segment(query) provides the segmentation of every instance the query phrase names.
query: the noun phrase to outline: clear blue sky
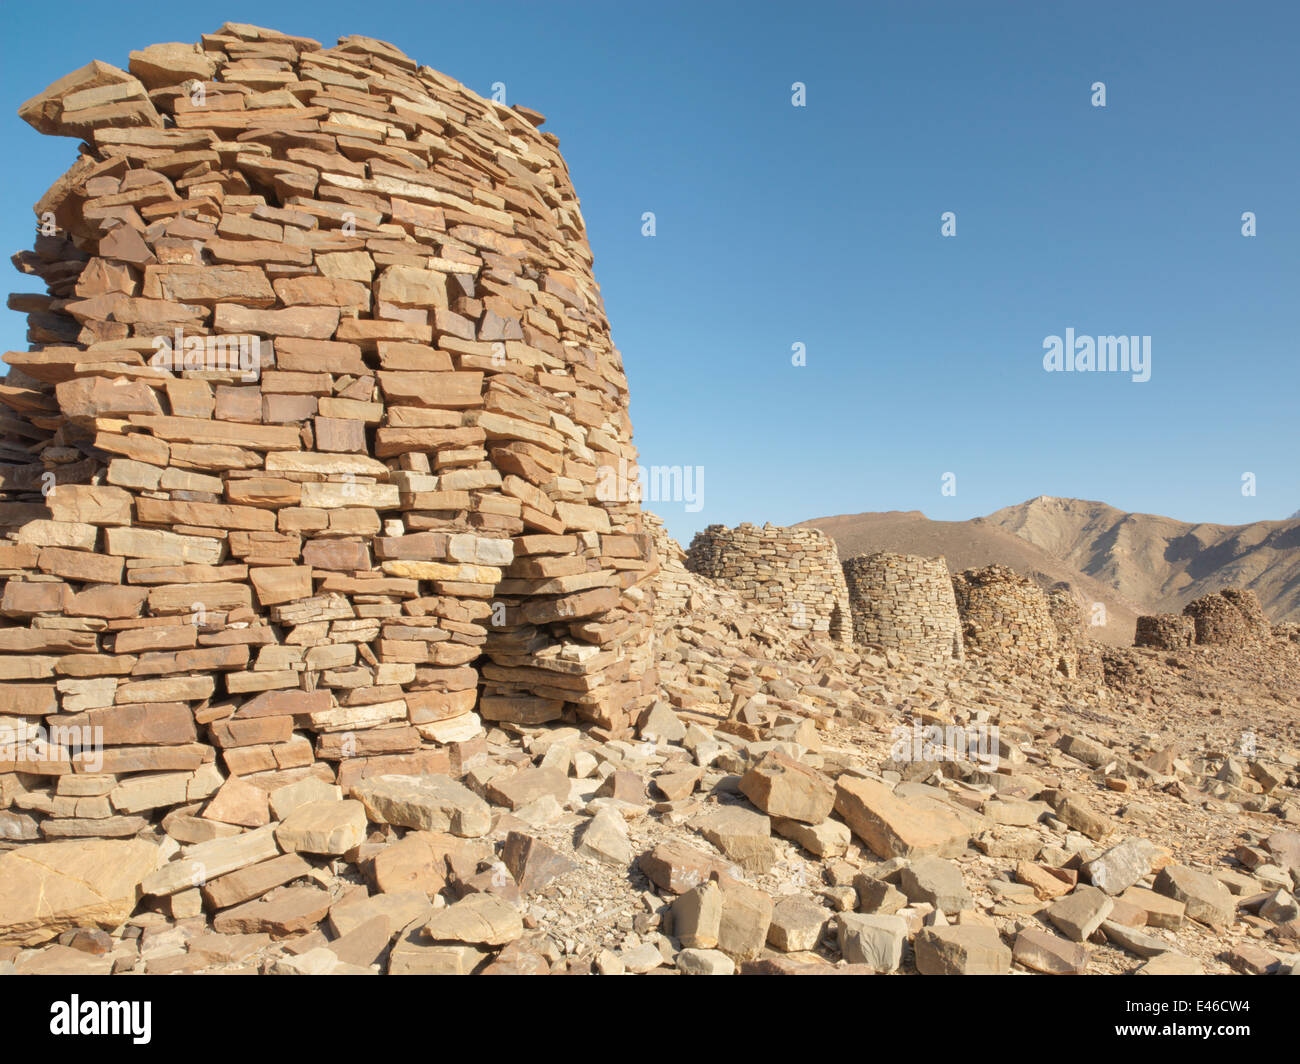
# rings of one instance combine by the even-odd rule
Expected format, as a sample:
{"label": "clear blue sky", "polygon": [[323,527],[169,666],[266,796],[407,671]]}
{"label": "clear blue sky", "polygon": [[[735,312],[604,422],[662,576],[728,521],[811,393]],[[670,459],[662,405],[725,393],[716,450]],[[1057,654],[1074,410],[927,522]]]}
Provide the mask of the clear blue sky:
{"label": "clear blue sky", "polygon": [[[1300,16],[1294,3],[707,3],[663,4],[288,2],[117,5],[62,2],[5,6],[0,231],[6,254],[31,245],[31,205],[72,160],[76,142],[39,136],[14,116],[18,103],[94,57],[125,66],[130,49],[166,40],[192,41],[230,19],[332,41],[351,32],[383,38],[483,93],[503,80],[508,100],[546,112],[576,180],[613,329],[631,380],[633,421],[644,464],[703,466],[703,509],[652,502],[683,542],[706,523],[778,522],[863,510],[918,509],[937,519],[964,519],[1041,494],[1104,500],[1121,508],[1226,524],[1285,517],[1300,508],[1297,312],[1300,301],[1300,63]],[[1138,334],[1152,337],[1152,378],[1043,372],[1043,338],[1072,328],[1080,335]],[[22,316],[1,314],[4,348],[25,347]],[[941,212],[957,212],[957,237],[940,237]],[[1241,236],[1241,212],[1257,213],[1258,236]],[[1106,82],[1107,107],[1090,106],[1092,82]],[[807,107],[791,107],[792,82],[807,84]],[[641,236],[642,212],[656,212],[657,236]],[[793,343],[806,344],[807,366],[791,366]],[[1242,496],[1242,473],[1256,474],[1257,495]],[[943,473],[956,473],[957,494],[941,495]],[[39,286],[11,273],[13,290]]]}

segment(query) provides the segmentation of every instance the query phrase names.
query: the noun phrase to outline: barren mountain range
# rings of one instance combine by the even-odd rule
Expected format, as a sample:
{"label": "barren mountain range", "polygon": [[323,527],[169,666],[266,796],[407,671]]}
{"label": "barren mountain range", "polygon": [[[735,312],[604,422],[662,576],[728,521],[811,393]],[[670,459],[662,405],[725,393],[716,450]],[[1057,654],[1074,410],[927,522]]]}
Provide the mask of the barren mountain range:
{"label": "barren mountain range", "polygon": [[1107,624],[1090,628],[1094,638],[1117,645],[1130,645],[1137,614],[1180,611],[1186,603],[1225,586],[1247,587],[1256,591],[1271,621],[1300,620],[1300,518],[1235,526],[1183,522],[1157,515],[1128,513],[1099,502],[1042,496],[968,521],[932,521],[919,511],[895,511],[815,518],[802,524],[823,529],[836,540],[841,559],[877,550],[945,557],[952,571],[1001,562],[1047,586],[1068,582],[1089,618],[1097,601],[1105,606]]}
{"label": "barren mountain range", "polygon": [[1240,526],[1183,522],[1157,515],[1124,512],[1103,503],[1045,496],[994,512],[985,519],[1034,544],[1130,598],[1160,612],[1178,611],[1188,602],[1228,585],[1255,590],[1271,621],[1300,619],[1300,519],[1257,522]]}

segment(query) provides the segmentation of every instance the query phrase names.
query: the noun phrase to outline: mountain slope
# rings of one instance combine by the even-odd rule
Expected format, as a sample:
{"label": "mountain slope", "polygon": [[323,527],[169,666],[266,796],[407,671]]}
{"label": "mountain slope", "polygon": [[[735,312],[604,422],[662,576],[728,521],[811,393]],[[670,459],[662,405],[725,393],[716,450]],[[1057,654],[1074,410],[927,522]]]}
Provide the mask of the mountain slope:
{"label": "mountain slope", "polygon": [[952,573],[994,563],[1004,564],[1048,587],[1061,581],[1069,584],[1084,613],[1085,624],[1093,615],[1093,602],[1104,604],[1106,625],[1088,626],[1089,637],[1121,647],[1132,645],[1136,616],[1148,610],[1105,584],[1083,573],[1041,547],[983,519],[958,522],[932,521],[919,511],[890,511],[818,518],[801,523],[805,526],[820,528],[835,540],[841,560],[878,550],[945,558]]}
{"label": "mountain slope", "polygon": [[1300,620],[1300,519],[1258,522],[1239,526],[1181,522],[1163,516],[1125,512],[1099,502],[1043,496],[995,512],[977,521],[1002,529],[1042,549],[1128,599],[1145,604],[1153,612],[1178,612],[1187,602],[1227,585],[1254,589],[1271,621]]}

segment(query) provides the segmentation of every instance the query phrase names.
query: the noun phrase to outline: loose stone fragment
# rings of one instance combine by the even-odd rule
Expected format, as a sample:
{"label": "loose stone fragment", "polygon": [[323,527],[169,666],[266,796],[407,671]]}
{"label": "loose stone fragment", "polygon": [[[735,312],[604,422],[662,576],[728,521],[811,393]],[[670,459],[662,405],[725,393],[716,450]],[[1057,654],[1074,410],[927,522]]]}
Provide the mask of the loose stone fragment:
{"label": "loose stone fragment", "polygon": [[735,975],[736,966],[732,958],[717,950],[686,948],[680,951],[676,959],[677,969],[686,975]]}
{"label": "loose stone fragment", "polygon": [[1131,838],[1125,840],[1110,848],[1097,858],[1082,865],[1081,872],[1090,883],[1111,895],[1118,895],[1144,878],[1150,870],[1155,848],[1144,839]]}
{"label": "loose stone fragment", "polygon": [[865,842],[878,857],[955,856],[964,850],[971,833],[956,816],[940,810],[921,808],[897,798],[883,785],[867,779],[841,778],[837,784],[835,808],[855,834]]}
{"label": "loose stone fragment", "polygon": [[427,939],[439,942],[450,942],[478,946],[501,946],[513,941],[523,933],[523,922],[517,909],[491,894],[470,894],[461,900],[435,913],[424,926],[424,934]]}
{"label": "loose stone fragment", "polygon": [[278,892],[269,897],[257,899],[224,911],[213,920],[213,927],[217,932],[230,934],[253,934],[265,932],[276,938],[310,929],[323,920],[330,907],[330,894],[316,887],[291,887]]}
{"label": "loose stone fragment", "polygon": [[1113,920],[1105,920],[1100,928],[1108,941],[1139,957],[1150,958],[1167,951],[1171,948],[1169,943],[1164,940]]}
{"label": "loose stone fragment", "polygon": [[1220,883],[1208,875],[1182,865],[1169,865],[1160,872],[1156,879],[1155,888],[1157,892],[1184,904],[1187,917],[1213,927],[1222,929],[1231,926],[1235,918],[1235,903],[1229,891]]}
{"label": "loose stone fragment", "polygon": [[661,842],[638,858],[639,867],[656,885],[675,894],[682,894],[708,881],[713,872],[725,870],[725,866],[716,858],[705,852],[681,842],[671,840]]}
{"label": "loose stone fragment", "polygon": [[472,838],[487,834],[491,826],[491,813],[486,802],[460,783],[441,775],[408,776],[384,775],[363,780],[352,788],[352,795],[361,801],[371,821],[432,832],[447,831],[462,837]]}
{"label": "loose stone fragment", "polygon": [[1076,888],[1071,894],[1057,901],[1047,909],[1046,916],[1066,937],[1075,942],[1084,942],[1098,929],[1111,912],[1114,903],[1110,897],[1096,887],[1082,886]]}
{"label": "loose stone fragment", "polygon": [[1086,974],[1090,954],[1085,946],[1070,942],[1041,928],[1029,927],[1019,933],[1013,947],[1013,959],[1028,968],[1048,974]]}
{"label": "loose stone fragment", "polygon": [[535,837],[511,830],[507,835],[501,854],[503,861],[518,885],[520,892],[526,894],[542,889],[554,880],[573,870],[576,866],[573,861]]}
{"label": "loose stone fragment", "polygon": [[737,962],[750,960],[758,956],[766,943],[774,906],[769,895],[760,890],[740,883],[727,877],[720,884],[722,901],[717,948]]}
{"label": "loose stone fragment", "polygon": [[0,855],[0,943],[28,946],[45,942],[68,929],[92,924],[111,930],[127,919],[141,895],[141,885],[152,873],[158,859],[158,846],[143,840],[84,840],[30,844]]}
{"label": "loose stone fragment", "polygon": [[903,918],[891,915],[843,913],[836,918],[840,952],[852,964],[862,964],[877,972],[886,973],[897,970],[901,964],[903,950],[908,934],[907,922]]}
{"label": "loose stone fragment", "polygon": [[775,851],[770,835],[770,823],[767,817],[740,806],[723,806],[705,814],[691,822],[704,838],[714,845],[728,858],[745,870],[761,874],[768,870],[775,859]]}
{"label": "loose stone fragment", "polygon": [[815,949],[820,940],[829,915],[823,907],[812,900],[796,895],[792,895],[779,899],[774,905],[766,942],[774,948],[786,952],[810,951]]}
{"label": "loose stone fragment", "polygon": [[916,965],[919,972],[926,975],[975,974],[1005,974],[1009,972],[1012,960],[1012,951],[1005,946],[994,929],[983,925],[972,924],[943,927],[927,928],[918,933],[914,941]]}
{"label": "loose stone fragment", "polygon": [[844,855],[851,841],[851,832],[846,825],[836,819],[827,819],[818,824],[808,824],[800,821],[771,817],[771,828],[777,834],[794,842],[816,857],[829,858]]}
{"label": "loose stone fragment", "polygon": [[275,839],[283,851],[331,855],[341,855],[358,846],[365,839],[366,815],[363,803],[353,800],[326,800],[306,803],[294,809],[276,829]]}
{"label": "loose stone fragment", "polygon": [[770,752],[741,778],[739,785],[741,791],[756,806],[767,814],[816,825],[825,820],[835,805],[835,788],[831,782],[815,770],[807,767],[775,749]]}
{"label": "loose stone fragment", "polygon": [[722,913],[722,894],[716,882],[707,882],[680,894],[671,904],[673,933],[686,947],[711,950],[718,945]]}
{"label": "loose stone fragment", "polygon": [[955,863],[940,858],[922,857],[910,863],[900,872],[899,883],[900,889],[910,902],[926,902],[946,913],[955,913],[971,906],[972,899],[964,884],[960,868]]}
{"label": "loose stone fragment", "polygon": [[597,812],[587,824],[580,828],[580,836],[575,848],[577,853],[616,867],[626,867],[632,862],[633,854],[625,820],[611,809],[602,809]]}

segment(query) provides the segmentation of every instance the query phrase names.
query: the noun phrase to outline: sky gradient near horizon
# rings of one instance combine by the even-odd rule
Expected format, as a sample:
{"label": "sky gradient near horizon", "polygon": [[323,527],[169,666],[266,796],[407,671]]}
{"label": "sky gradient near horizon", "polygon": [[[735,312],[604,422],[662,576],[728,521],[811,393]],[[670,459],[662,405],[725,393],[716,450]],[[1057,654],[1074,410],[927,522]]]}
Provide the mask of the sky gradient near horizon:
{"label": "sky gradient near horizon", "polygon": [[[221,8],[144,2],[125,8],[67,0],[53,29],[47,7],[7,7],[0,67],[4,254],[32,246],[32,204],[75,158],[75,140],[40,136],[15,116],[19,103],[95,57],[125,67],[130,50],[161,41],[195,41],[229,19],[329,41],[353,33],[382,38],[485,95],[504,81],[507,99],[547,114],[580,198],[615,341],[624,355],[642,464],[703,468],[701,508],[684,499],[649,501],[683,543],[707,523],[792,523],[831,514],[916,509],[937,520],[963,520],[1042,494],[1100,500],[1122,509],[1225,524],[1284,518],[1300,509],[1300,369],[1295,312],[1300,300],[1300,205],[1297,201],[1300,9],[1284,4],[753,3],[598,4],[234,2]],[[1046,373],[1043,341],[1072,329],[1080,336],[1150,336],[1150,380],[1119,373]],[[3,349],[26,348],[24,316],[0,313]],[[39,281],[10,271],[9,291],[42,291]],[[956,236],[941,236],[941,214],[956,213]],[[1241,235],[1244,211],[1255,212],[1258,236]],[[806,84],[806,107],[791,106],[793,82]],[[1106,84],[1106,107],[1091,106],[1096,81]],[[655,212],[656,235],[642,236],[644,212]],[[805,345],[807,365],[792,366],[793,344]],[[1242,494],[1245,473],[1254,474],[1256,494]]]}

